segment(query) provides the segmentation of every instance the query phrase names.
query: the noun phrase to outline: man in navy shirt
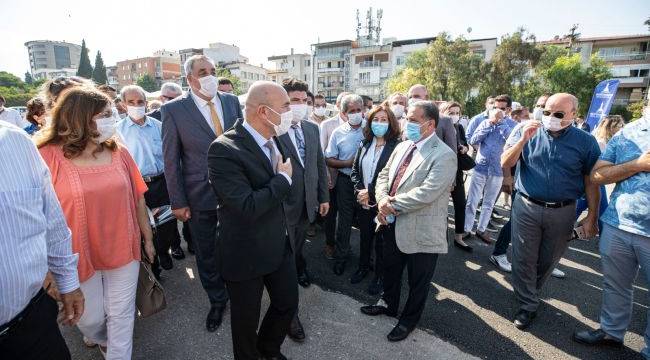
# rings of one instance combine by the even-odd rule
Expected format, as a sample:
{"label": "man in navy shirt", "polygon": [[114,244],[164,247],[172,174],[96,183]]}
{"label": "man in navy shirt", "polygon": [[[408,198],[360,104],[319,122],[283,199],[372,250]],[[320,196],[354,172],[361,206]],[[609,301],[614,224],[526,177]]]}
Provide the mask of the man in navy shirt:
{"label": "man in navy shirt", "polygon": [[520,307],[515,316],[514,323],[517,328],[524,329],[532,322],[539,305],[539,291],[568,246],[568,242],[572,239],[575,215],[576,200],[585,192],[588,203],[588,214],[582,223],[586,238],[591,238],[599,232],[597,222],[599,198],[599,187],[591,181],[589,175],[600,154],[599,146],[591,135],[572,126],[578,106],[577,98],[571,94],[559,93],[549,97],[546,103],[541,124],[532,120],[510,135],[500,162],[504,168],[517,165],[516,197],[512,206],[513,286]]}

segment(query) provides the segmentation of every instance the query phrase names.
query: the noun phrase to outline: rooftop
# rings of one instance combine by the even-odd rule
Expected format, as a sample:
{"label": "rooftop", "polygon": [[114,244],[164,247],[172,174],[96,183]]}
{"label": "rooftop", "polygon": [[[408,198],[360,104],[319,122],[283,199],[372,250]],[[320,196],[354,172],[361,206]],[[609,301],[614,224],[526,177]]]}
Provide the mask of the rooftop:
{"label": "rooftop", "polygon": [[[606,36],[602,37],[582,37],[577,40],[578,43],[584,42],[607,41],[624,41],[628,40],[639,41],[650,41],[650,35],[635,34],[637,35]],[[560,38],[548,40],[538,42],[544,44],[564,44],[569,42],[569,38]]]}

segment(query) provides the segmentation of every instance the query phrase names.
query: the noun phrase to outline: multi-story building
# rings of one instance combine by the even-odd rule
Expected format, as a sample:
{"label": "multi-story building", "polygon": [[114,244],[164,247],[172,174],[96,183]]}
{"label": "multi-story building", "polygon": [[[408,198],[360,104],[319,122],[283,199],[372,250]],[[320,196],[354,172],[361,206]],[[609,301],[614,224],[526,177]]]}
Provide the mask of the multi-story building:
{"label": "multi-story building", "polygon": [[246,93],[252,84],[256,81],[263,80],[267,80],[267,70],[261,66],[256,66],[251,64],[245,63],[236,62],[228,64],[222,64],[222,66],[230,71],[233,76],[237,77],[240,81],[240,85],[239,92]]}
{"label": "multi-story building", "polygon": [[313,93],[315,91],[312,76],[312,57],[310,54],[302,53],[294,53],[294,49],[292,47],[290,54],[286,55],[272,56],[268,58],[268,61],[273,62],[276,68],[268,70],[268,79],[277,83],[282,83],[282,81],[288,78],[295,78],[307,82]]}
{"label": "multi-story building", "polygon": [[50,79],[62,76],[72,76],[76,74],[79,64],[82,46],[62,41],[36,40],[34,41],[29,41],[24,44],[28,50],[31,74],[34,79]]}
{"label": "multi-story building", "polygon": [[160,50],[154,53],[153,56],[121,61],[117,62],[117,66],[118,88],[128,85],[135,84],[140,77],[146,74],[154,78],[159,87],[162,83],[171,81],[181,83],[181,72],[180,57],[177,51]]}
{"label": "multi-story building", "polygon": [[[613,105],[623,105],[642,100],[648,96],[648,88],[650,84],[650,35],[629,35],[627,36],[619,36],[584,38],[579,39],[572,45],[573,51],[580,54],[584,64],[588,64],[590,59],[593,55],[601,58],[611,65],[612,76],[621,80]],[[568,39],[554,39],[540,43],[544,44],[568,46]]]}
{"label": "multi-story building", "polygon": [[350,52],[354,44],[353,40],[340,40],[331,42],[312,44],[313,51],[312,78],[314,82],[316,93],[323,94],[328,102],[334,102],[339,93],[350,90],[351,83],[350,74]]}

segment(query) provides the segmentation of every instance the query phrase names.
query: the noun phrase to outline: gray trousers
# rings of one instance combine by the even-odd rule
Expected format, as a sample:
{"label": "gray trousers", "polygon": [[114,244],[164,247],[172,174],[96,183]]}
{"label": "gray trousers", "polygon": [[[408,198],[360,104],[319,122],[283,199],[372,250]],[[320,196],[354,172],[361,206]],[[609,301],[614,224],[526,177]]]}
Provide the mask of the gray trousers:
{"label": "gray trousers", "polygon": [[539,291],[564,253],[572,236],[573,227],[575,222],[575,204],[559,208],[546,208],[533,203],[517,194],[512,206],[512,266],[513,288],[521,309],[532,312],[536,311],[539,305]]}
{"label": "gray trousers", "polygon": [[[614,227],[604,222],[599,247],[602,259],[603,283],[603,296],[600,322],[602,330],[608,334],[622,341],[631,320],[633,305],[633,284],[640,266],[647,280],[650,281],[650,237],[634,234]],[[646,344],[642,352],[645,358],[650,357],[648,346],[650,342],[650,312],[647,312],[646,329],[644,336]]]}

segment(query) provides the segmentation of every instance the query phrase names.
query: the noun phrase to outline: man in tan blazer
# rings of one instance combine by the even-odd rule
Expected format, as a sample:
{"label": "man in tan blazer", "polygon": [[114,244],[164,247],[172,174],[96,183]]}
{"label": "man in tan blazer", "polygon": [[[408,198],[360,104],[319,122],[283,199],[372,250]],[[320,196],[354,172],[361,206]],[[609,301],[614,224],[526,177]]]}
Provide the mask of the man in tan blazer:
{"label": "man in tan blazer", "polygon": [[365,306],[360,309],[365,314],[373,316],[384,314],[395,317],[398,311],[400,296],[402,274],[405,266],[408,268],[409,295],[405,306],[394,329],[387,335],[388,341],[400,341],[406,338],[415,327],[420,319],[426,300],[431,279],[433,275],[438,255],[447,253],[447,212],[449,192],[455,177],[457,166],[456,154],[438,138],[435,132],[439,117],[439,111],[435,104],[427,101],[417,101],[409,108],[405,130],[408,140],[398,145],[378,177],[375,191],[379,209],[377,220],[381,225],[378,230],[384,239],[385,274],[384,281],[384,294],[376,305]]}

